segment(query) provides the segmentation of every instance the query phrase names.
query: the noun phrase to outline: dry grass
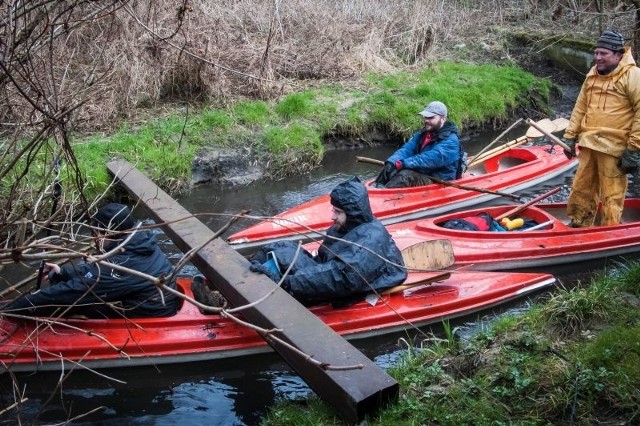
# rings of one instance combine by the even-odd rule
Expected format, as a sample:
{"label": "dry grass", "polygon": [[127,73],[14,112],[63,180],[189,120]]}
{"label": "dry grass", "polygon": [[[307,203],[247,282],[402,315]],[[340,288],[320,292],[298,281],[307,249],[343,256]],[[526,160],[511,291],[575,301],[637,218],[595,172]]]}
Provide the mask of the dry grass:
{"label": "dry grass", "polygon": [[[240,97],[273,98],[305,84],[328,80],[356,81],[368,71],[389,72],[423,66],[430,61],[452,55],[452,46],[464,43],[481,45],[480,53],[493,58],[508,57],[502,34],[493,30],[496,26],[524,26],[540,31],[559,30],[575,33],[597,34],[597,14],[577,1],[491,0],[477,2],[434,0],[409,2],[401,0],[330,0],[326,1],[298,0],[285,1],[243,0],[219,2],[196,0],[180,4],[166,0],[141,2],[130,2],[100,11],[92,10],[95,5],[78,5],[75,12],[87,22],[55,41],[55,71],[58,81],[52,81],[52,88],[64,76],[64,88],[58,84],[60,96],[88,93],[89,99],[72,121],[75,129],[92,130],[111,127],[122,119],[132,118],[139,107],[156,107],[163,102],[195,102],[207,100],[219,105]],[[606,23],[618,20],[630,21],[630,12],[608,15]]]}

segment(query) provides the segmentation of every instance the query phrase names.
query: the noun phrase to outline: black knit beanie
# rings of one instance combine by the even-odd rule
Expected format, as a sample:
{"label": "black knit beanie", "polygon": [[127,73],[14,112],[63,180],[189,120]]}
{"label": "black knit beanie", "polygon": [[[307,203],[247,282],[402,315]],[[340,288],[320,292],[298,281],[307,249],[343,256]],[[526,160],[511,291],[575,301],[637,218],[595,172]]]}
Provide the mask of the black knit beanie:
{"label": "black knit beanie", "polygon": [[618,32],[612,29],[606,29],[598,39],[596,43],[596,48],[604,48],[615,52],[624,53],[624,37]]}

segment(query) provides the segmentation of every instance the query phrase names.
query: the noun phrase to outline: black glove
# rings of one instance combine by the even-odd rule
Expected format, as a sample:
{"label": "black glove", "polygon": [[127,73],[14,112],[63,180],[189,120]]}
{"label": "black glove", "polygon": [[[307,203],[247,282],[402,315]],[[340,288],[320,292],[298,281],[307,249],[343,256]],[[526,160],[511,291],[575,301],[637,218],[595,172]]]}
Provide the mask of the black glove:
{"label": "black glove", "polygon": [[570,151],[568,151],[564,150],[564,152],[565,156],[569,159],[576,157],[576,140],[562,137],[561,141],[569,147]]}
{"label": "black glove", "polygon": [[60,282],[62,279],[62,275],[52,270],[48,272],[47,277],[48,280],[50,285],[56,284]]}
{"label": "black glove", "polygon": [[618,166],[625,174],[632,173],[637,173],[638,169],[640,165],[640,151],[631,151],[626,148],[622,155],[618,161]]}
{"label": "black glove", "polygon": [[274,268],[269,268],[263,264],[256,262],[252,262],[249,268],[251,271],[261,273],[266,275],[273,281],[277,283],[281,280],[281,276]]}
{"label": "black glove", "polygon": [[386,185],[391,178],[397,173],[396,165],[390,162],[385,162],[382,170],[376,179],[375,183],[379,185]]}

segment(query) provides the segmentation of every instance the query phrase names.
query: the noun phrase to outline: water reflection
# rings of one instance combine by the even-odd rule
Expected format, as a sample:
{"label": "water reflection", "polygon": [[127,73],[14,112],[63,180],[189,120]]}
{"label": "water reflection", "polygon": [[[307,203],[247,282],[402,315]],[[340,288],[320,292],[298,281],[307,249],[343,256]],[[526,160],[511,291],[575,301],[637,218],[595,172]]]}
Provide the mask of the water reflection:
{"label": "water reflection", "polygon": [[[235,361],[200,362],[181,365],[102,370],[102,374],[127,383],[119,383],[86,371],[75,371],[66,375],[60,385],[60,374],[50,372],[33,375],[18,375],[17,380],[28,392],[29,400],[22,405],[20,419],[29,424],[37,418],[42,422],[57,422],[75,419],[74,424],[176,424],[183,422],[194,422],[218,425],[256,425],[264,415],[266,408],[275,402],[276,393],[297,397],[310,392],[302,380],[291,373],[274,353],[255,359],[251,357]],[[1,402],[3,407],[8,406],[12,401],[9,376],[4,374],[0,383],[2,390]],[[0,421],[10,419],[0,416]]]}
{"label": "water reflection", "polygon": [[[215,213],[199,218],[212,229],[217,230],[228,221],[229,217],[249,209],[252,216],[269,217],[287,209],[329,192],[339,183],[355,175],[364,180],[369,179],[377,175],[378,170],[376,166],[355,162],[355,156],[360,155],[375,158],[387,158],[393,150],[388,147],[384,147],[355,152],[334,151],[327,154],[321,168],[315,170],[306,175],[292,177],[278,181],[256,182],[242,188],[221,188],[202,185],[178,200],[186,209],[193,213]],[[227,231],[227,236],[254,223],[251,219],[241,219]],[[331,214],[327,206],[327,215]]]}

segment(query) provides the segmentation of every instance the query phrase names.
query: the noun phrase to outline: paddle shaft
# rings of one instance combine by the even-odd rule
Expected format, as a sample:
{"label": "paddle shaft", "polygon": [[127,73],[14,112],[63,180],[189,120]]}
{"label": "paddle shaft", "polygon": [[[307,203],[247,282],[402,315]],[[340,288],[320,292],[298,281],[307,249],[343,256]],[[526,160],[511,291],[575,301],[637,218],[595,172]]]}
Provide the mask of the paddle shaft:
{"label": "paddle shaft", "polygon": [[[426,177],[434,182],[447,186],[454,187],[460,189],[473,191],[495,195],[511,198],[517,200],[521,198],[516,195],[498,191],[493,191],[482,188],[473,187],[462,185],[457,184],[443,180],[427,175]],[[361,162],[378,165],[384,165],[383,161],[366,157],[356,156],[356,161]]]}
{"label": "paddle shaft", "polygon": [[561,187],[557,187],[537,197],[536,197],[528,202],[504,213],[495,218],[496,221],[500,221],[504,218],[507,218],[520,212],[524,210],[530,206],[560,191]]}
{"label": "paddle shaft", "polygon": [[554,143],[562,147],[565,151],[570,152],[571,152],[571,149],[563,142],[558,138],[546,130],[539,126],[532,120],[528,118],[527,118],[525,122],[539,131],[552,141]]}
{"label": "paddle shaft", "polygon": [[[53,184],[52,199],[53,199],[50,218],[56,213],[59,200],[62,193],[62,186],[60,182],[59,172],[60,162],[60,158],[56,158],[54,161],[53,170],[56,174],[56,177]],[[43,273],[44,275],[45,260],[43,259],[40,264],[38,270],[36,281],[36,291],[40,290],[42,281]],[[51,224],[47,228],[47,237],[51,236]]]}
{"label": "paddle shaft", "polygon": [[[482,151],[473,157],[468,164],[469,168],[482,161],[485,161],[506,151],[511,148],[518,146],[535,137],[528,134],[533,130],[540,131],[538,130],[541,126],[540,122],[538,122],[536,127],[530,126],[526,133],[527,135],[485,152]],[[556,131],[565,129],[567,125],[564,122],[558,123],[558,121],[566,119],[557,119],[549,122],[554,125],[554,130],[546,130],[549,131]],[[541,132],[540,135],[544,135]]]}
{"label": "paddle shaft", "polygon": [[450,277],[451,273],[449,272],[444,272],[437,275],[409,284],[403,284],[395,286],[380,292],[380,295],[388,295],[393,294],[404,291],[404,290],[423,285],[429,284],[440,281],[444,280]]}
{"label": "paddle shaft", "polygon": [[537,225],[533,226],[529,228],[524,229],[523,232],[541,229],[549,225],[553,224],[553,220],[549,220],[551,221],[544,222]]}
{"label": "paddle shaft", "polygon": [[488,151],[481,155],[474,155],[466,167],[470,168],[479,163],[483,162],[507,151],[512,148],[516,147],[525,143],[528,142],[528,138],[525,135],[519,138],[508,142],[504,144],[494,148]]}

